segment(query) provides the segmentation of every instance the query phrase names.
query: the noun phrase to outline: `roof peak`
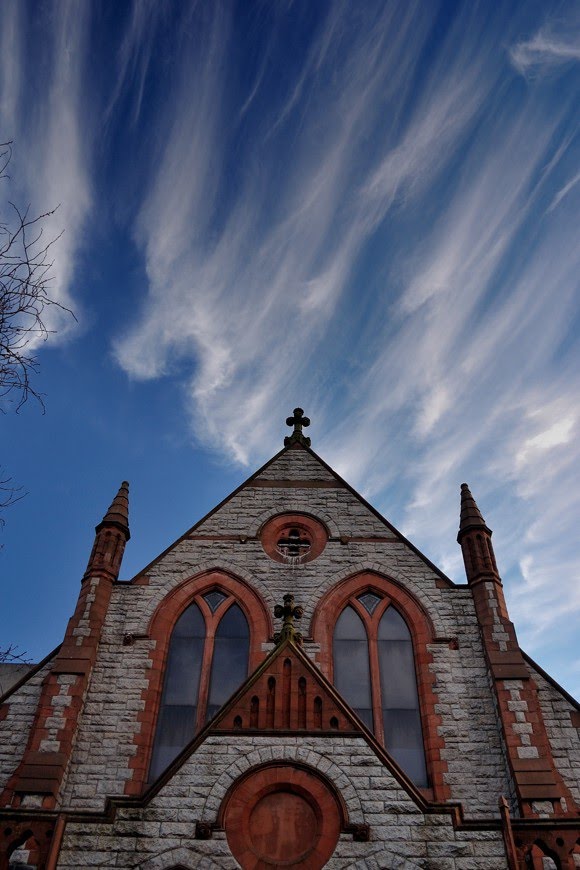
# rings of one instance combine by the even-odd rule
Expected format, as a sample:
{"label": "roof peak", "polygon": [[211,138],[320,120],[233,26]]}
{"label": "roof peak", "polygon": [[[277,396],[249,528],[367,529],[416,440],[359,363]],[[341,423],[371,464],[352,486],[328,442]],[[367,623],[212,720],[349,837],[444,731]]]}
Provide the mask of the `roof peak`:
{"label": "roof peak", "polygon": [[286,420],[286,426],[294,426],[294,430],[290,436],[286,436],[284,440],[284,446],[287,447],[297,443],[307,447],[311,447],[311,439],[303,434],[302,429],[310,425],[310,419],[305,416],[302,408],[298,407],[294,409],[293,416],[289,416]]}

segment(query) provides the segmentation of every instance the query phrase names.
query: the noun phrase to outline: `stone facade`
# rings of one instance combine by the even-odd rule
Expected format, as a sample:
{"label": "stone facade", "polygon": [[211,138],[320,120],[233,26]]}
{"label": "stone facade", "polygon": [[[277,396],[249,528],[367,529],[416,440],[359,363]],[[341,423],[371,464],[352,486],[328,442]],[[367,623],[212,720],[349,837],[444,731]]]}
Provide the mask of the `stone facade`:
{"label": "stone facade", "polygon": [[[579,789],[580,771],[579,706],[521,654],[506,612],[488,529],[464,490],[461,536],[469,584],[456,586],[313,453],[300,436],[130,582],[117,580],[123,548],[129,537],[125,483],[101,524],[73,618],[60,651],[5,698],[0,710],[0,779],[3,838],[0,844],[0,869],[24,849],[31,867],[239,868],[222,821],[232,788],[250,772],[290,767],[318,780],[340,809],[341,831],[326,867],[474,870],[545,866],[577,867],[580,862]],[[274,609],[288,592],[301,607],[303,672],[321,683],[320,695],[332,694],[332,631],[347,592],[358,584],[388,598],[404,616],[412,632],[429,787],[418,789],[347,707],[341,732],[321,720],[320,730],[280,727],[228,730],[237,719],[236,695],[156,782],[148,782],[148,770],[163,685],[171,629],[193,596],[216,586],[239,601],[251,627],[250,672],[274,666],[276,654]],[[319,523],[326,537],[321,553],[311,560],[270,557],[262,529],[281,514],[311,530]],[[487,541],[484,560],[475,558],[482,540]],[[308,858],[289,866],[317,868]]]}
{"label": "stone facade", "polygon": [[369,842],[354,842],[352,834],[341,834],[335,853],[326,866],[332,870],[372,866],[414,869],[432,867],[441,870],[472,870],[476,868],[498,868],[506,866],[501,830],[481,832],[455,830],[451,816],[443,814],[424,814],[388,772],[362,738],[279,737],[275,742],[266,736],[234,740],[216,735],[210,737],[155,796],[145,810],[119,809],[114,822],[89,829],[81,822],[68,824],[59,866],[78,867],[80,854],[84,866],[164,868],[176,863],[175,855],[180,854],[179,862],[192,867],[200,867],[204,858],[208,867],[234,868],[239,866],[231,857],[224,834],[217,831],[210,840],[192,841],[191,833],[199,820],[213,822],[228,788],[236,778],[252,767],[278,760],[292,760],[322,771],[342,793],[348,808],[349,822],[370,824],[371,832]]}
{"label": "stone facade", "polygon": [[15,768],[21,760],[25,747],[23,736],[28,734],[31,730],[37,710],[43,683],[50,672],[53,655],[49,657],[30,673],[25,683],[19,682],[5,693],[5,701],[0,700],[0,788],[4,788]]}
{"label": "stone facade", "polygon": [[575,800],[577,806],[580,806],[580,717],[577,704],[558,687],[531,661],[529,665],[531,675],[538,687],[539,698],[555,764]]}

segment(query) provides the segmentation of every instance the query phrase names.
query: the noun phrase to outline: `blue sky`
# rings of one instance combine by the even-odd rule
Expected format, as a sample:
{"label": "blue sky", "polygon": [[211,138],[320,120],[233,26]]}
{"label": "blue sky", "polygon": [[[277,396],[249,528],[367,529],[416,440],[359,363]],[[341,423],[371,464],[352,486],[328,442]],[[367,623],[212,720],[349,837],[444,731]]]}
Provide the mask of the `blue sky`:
{"label": "blue sky", "polygon": [[580,695],[579,411],[580,215],[580,3],[576,2],[371,2],[291,0],[272,2],[5,2],[0,20],[0,138],[14,141],[14,157],[2,196],[41,211],[60,205],[44,231],[60,238],[54,246],[53,296],[76,312],[76,320],[54,310],[48,324],[55,332],[38,351],[42,371],[34,385],[46,395],[46,413],[33,403],[1,417],[1,464],[29,494],[5,514],[0,565],[3,583],[0,635],[38,659],[59,642],[75,603],[96,525],[124,477],[131,481],[131,537],[121,575],[128,579],[281,447],[286,415],[298,404],[310,415],[313,447],[454,579],[465,582],[457,535],[460,482],[468,481],[491,528],[509,607],[523,647],[567,688]]}

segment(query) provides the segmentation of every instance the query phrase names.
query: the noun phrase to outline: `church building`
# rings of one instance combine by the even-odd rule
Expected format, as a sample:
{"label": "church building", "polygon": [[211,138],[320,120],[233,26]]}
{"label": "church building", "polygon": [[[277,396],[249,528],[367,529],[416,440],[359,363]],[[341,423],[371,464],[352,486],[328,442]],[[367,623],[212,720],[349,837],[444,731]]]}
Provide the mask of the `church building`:
{"label": "church building", "polygon": [[139,868],[143,870],[321,870],[510,870],[580,869],[580,705],[521,649],[508,613],[490,531],[467,485],[462,483],[458,541],[465,562],[466,583],[455,584],[314,452],[303,430],[310,422],[298,407],[286,423],[292,427],[282,450],[129,582],[118,579],[129,536],[128,484],[124,482],[100,524],[63,643],[0,697],[0,868]]}

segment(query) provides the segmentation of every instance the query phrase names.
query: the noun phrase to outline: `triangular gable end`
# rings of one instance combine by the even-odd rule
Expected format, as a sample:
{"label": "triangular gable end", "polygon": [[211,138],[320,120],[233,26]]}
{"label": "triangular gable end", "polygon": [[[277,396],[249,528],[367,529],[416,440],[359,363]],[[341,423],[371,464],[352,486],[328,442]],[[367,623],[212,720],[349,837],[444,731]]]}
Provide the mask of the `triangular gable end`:
{"label": "triangular gable end", "polygon": [[[287,638],[273,650],[265,660],[198,735],[189,743],[166,770],[150,787],[140,800],[145,806],[181,768],[211,734],[270,734],[274,739],[274,731],[280,736],[290,733],[302,735],[315,734],[338,737],[357,736],[365,740],[384,766],[419,808],[424,811],[429,804],[421,792],[373,736],[304,652]],[[307,726],[302,728],[293,724],[300,719],[300,705],[295,701],[295,710],[290,712],[290,726],[286,726],[284,683],[285,662],[290,661],[291,682],[298,686],[302,675],[306,681],[306,698],[320,698],[322,710],[322,726],[317,728],[317,715],[306,716]],[[278,686],[278,674],[281,674],[281,693],[275,701],[274,728],[268,727],[267,712],[268,682],[273,676]],[[266,716],[262,726],[258,711],[258,726],[252,725],[252,699],[263,697],[264,687],[266,691]],[[290,704],[298,692],[290,690]],[[235,720],[238,716],[241,720],[241,725]]]}
{"label": "triangular gable end", "polygon": [[22,687],[32,680],[40,671],[56,657],[62,645],[60,644],[50,652],[38,663],[31,665],[29,670],[25,673],[4,692],[0,694],[0,707],[11,702],[12,696],[16,695]]}
{"label": "triangular gable end", "polygon": [[[255,487],[299,487],[304,485],[313,486],[335,487],[345,489],[363,505],[387,529],[413,552],[438,576],[445,586],[455,586],[454,582],[395,527],[386,519],[312,449],[302,444],[295,443],[283,448],[168,547],[133,577],[131,583],[144,575],[179,544],[193,535],[244,489]],[[308,477],[303,480],[287,475],[284,469],[285,461],[296,451],[306,454],[316,463],[308,469]]]}
{"label": "triangular gable end", "polygon": [[212,731],[263,733],[280,732],[309,732],[328,735],[363,732],[361,724],[341,698],[304,653],[287,639],[275,649],[249,679],[213,722]]}
{"label": "triangular gable end", "polygon": [[341,485],[363,505],[368,509],[370,513],[390,530],[394,535],[420,558],[430,569],[436,573],[441,580],[445,581],[445,585],[453,587],[457,585],[447,575],[424,554],[409,540],[371,504],[334,470],[319,456],[310,448],[304,447],[311,455],[315,457],[324,469],[332,474],[336,480]]}

